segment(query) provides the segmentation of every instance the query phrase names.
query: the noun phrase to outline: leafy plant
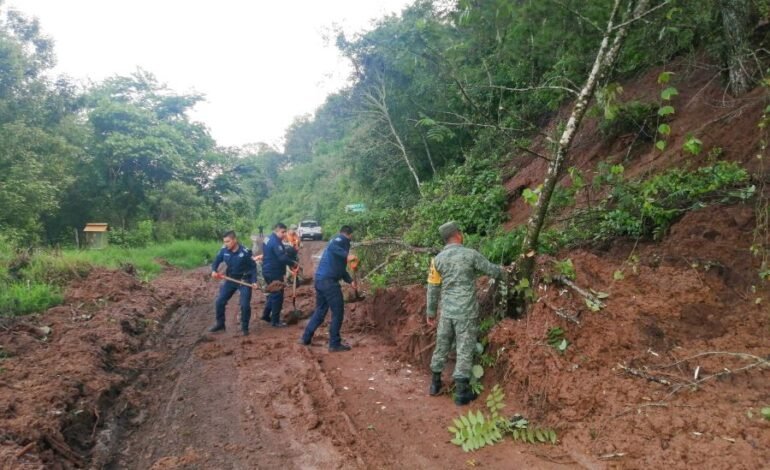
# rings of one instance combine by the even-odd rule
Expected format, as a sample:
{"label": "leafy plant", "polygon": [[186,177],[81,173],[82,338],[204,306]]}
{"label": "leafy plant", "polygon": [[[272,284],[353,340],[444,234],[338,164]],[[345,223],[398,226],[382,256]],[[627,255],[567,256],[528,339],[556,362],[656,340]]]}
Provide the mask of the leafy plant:
{"label": "leafy plant", "polygon": [[572,260],[568,258],[564,260],[554,262],[554,266],[557,273],[569,279],[574,280],[576,277],[576,272]]}
{"label": "leafy plant", "polygon": [[529,188],[525,188],[522,192],[522,197],[527,204],[533,207],[537,204],[539,197],[541,188],[540,186],[533,190]]}
{"label": "leafy plant", "polygon": [[483,392],[484,388],[481,380],[484,375],[484,367],[479,364],[473,364],[471,371],[471,375],[469,384],[474,394],[479,395]]}
{"label": "leafy plant", "polygon": [[519,417],[511,423],[512,428],[511,432],[512,440],[531,444],[542,443],[546,443],[557,444],[557,434],[553,429],[545,428],[531,428],[528,421],[521,417]]}
{"label": "leafy plant", "polygon": [[694,171],[680,168],[670,170],[643,181],[624,181],[619,177],[621,173],[613,174],[613,167],[596,175],[594,186],[610,186],[609,196],[590,209],[579,211],[563,232],[569,240],[605,240],[620,236],[659,239],[672,223],[685,212],[703,207],[709,204],[745,200],[755,193],[755,187],[747,184],[749,177],[747,172],[736,163],[721,161],[709,166],[701,167]]}
{"label": "leafy plant", "polygon": [[454,433],[455,437],[450,441],[454,444],[460,446],[465,452],[474,451],[488,445],[491,445],[502,440],[503,436],[495,421],[484,416],[481,411],[475,412],[471,409],[467,414],[453,420],[454,426],[448,426],[449,432]]}
{"label": "leafy plant", "polygon": [[687,139],[683,145],[683,149],[689,153],[696,156],[701,153],[703,144],[702,145],[702,141],[696,138],[691,135],[688,135]]}
{"label": "leafy plant", "polygon": [[656,115],[656,105],[654,104],[637,101],[629,101],[631,102],[616,105],[612,114],[610,115],[605,114],[605,119],[600,122],[599,129],[602,134],[608,138],[613,138],[627,134],[637,134],[642,141],[649,141],[653,139],[655,134],[655,127],[658,119]]}
{"label": "leafy plant", "polygon": [[548,330],[546,336],[546,340],[548,344],[556,350],[560,354],[564,354],[567,349],[569,345],[569,341],[564,337],[565,331],[560,327],[553,327]]}
{"label": "leafy plant", "polygon": [[531,427],[528,421],[519,415],[515,415],[512,419],[504,418],[500,413],[505,406],[504,401],[505,395],[500,386],[496,384],[486,398],[487,415],[479,411],[470,410],[467,414],[454,419],[453,425],[448,427],[448,431],[455,435],[450,442],[461,447],[466,452],[473,451],[502,441],[505,435],[510,435],[514,441],[533,444],[540,443],[557,444],[557,435],[554,429]]}

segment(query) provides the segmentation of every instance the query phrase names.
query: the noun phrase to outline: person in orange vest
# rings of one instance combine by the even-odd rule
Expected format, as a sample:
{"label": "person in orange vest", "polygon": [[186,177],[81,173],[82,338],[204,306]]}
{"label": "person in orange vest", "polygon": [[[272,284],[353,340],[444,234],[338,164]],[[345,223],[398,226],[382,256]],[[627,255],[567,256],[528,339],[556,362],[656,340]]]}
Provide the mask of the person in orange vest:
{"label": "person in orange vest", "polygon": [[291,225],[290,229],[287,232],[285,241],[291,245],[295,250],[299,251],[300,247],[300,238],[297,232],[297,225]]}
{"label": "person in orange vest", "polygon": [[[297,225],[291,225],[282,243],[287,246],[287,255],[295,261],[299,262],[299,252],[301,240],[297,232]],[[297,282],[300,282],[301,276],[301,268],[297,267],[293,269],[287,267],[287,275],[291,278],[298,276]]]}

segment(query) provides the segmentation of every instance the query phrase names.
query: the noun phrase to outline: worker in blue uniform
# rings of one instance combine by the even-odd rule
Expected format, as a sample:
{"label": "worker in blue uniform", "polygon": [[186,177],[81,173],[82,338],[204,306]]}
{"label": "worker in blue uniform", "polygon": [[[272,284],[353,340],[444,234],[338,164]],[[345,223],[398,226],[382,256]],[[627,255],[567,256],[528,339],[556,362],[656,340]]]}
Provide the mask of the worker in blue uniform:
{"label": "worker in blue uniform", "polygon": [[[298,262],[288,256],[283,242],[286,236],[287,228],[282,222],[275,225],[273,232],[264,244],[263,252],[262,273],[266,286],[275,281],[285,282],[286,268],[296,269],[298,266]],[[286,323],[281,321],[280,316],[284,299],[284,289],[283,288],[268,294],[262,317],[263,320],[270,323],[274,327],[287,327]]]}
{"label": "worker in blue uniform", "polygon": [[339,281],[343,280],[354,288],[358,288],[346,268],[348,260],[353,229],[346,225],[341,228],[339,233],[332,238],[323,253],[314,277],[314,283],[316,294],[316,307],[299,342],[304,345],[310,345],[314,334],[318,327],[324,322],[327,312],[331,308],[332,316],[329,331],[329,351],[334,352],[348,351],[352,348],[341,340],[340,332],[344,316],[344,301]]}
{"label": "worker in blue uniform", "polygon": [[[216,321],[215,325],[208,330],[212,332],[225,331],[225,309],[228,302],[237,290],[238,290],[241,315],[241,330],[244,336],[249,334],[249,325],[251,314],[251,308],[250,304],[252,289],[257,287],[256,280],[256,265],[252,257],[252,252],[238,242],[235,232],[229,231],[224,234],[223,239],[224,244],[218,253],[211,267],[211,276],[216,279],[222,279],[226,276],[252,285],[251,287],[226,280],[221,284],[218,296],[215,303]],[[217,271],[221,263],[225,263],[227,267],[224,276]]]}

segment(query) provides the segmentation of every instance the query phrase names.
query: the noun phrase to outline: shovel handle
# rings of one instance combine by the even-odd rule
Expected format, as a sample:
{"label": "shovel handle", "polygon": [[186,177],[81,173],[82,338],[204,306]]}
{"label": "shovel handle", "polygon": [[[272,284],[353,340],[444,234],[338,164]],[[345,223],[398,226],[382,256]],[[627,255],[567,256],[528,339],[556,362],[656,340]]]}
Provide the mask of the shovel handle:
{"label": "shovel handle", "polygon": [[245,286],[254,288],[258,288],[251,284],[226,276],[222,276],[221,278],[225,280],[229,281]]}

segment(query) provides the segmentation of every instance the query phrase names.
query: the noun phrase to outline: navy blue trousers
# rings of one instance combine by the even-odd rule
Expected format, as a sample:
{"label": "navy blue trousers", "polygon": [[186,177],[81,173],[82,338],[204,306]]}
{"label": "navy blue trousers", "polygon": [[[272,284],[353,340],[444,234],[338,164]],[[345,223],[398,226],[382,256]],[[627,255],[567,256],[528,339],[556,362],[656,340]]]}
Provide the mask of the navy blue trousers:
{"label": "navy blue trousers", "polygon": [[341,343],[340,331],[344,316],[344,302],[341,288],[338,282],[332,280],[326,279],[324,280],[316,280],[315,284],[316,298],[316,307],[307,325],[302,338],[303,342],[310,343],[315,332],[320,325],[324,322],[328,310],[331,308],[332,314],[329,332],[329,347],[338,347]]}
{"label": "navy blue trousers", "polygon": [[234,283],[230,281],[226,281],[221,284],[219,294],[215,302],[216,320],[217,325],[225,325],[225,308],[227,304],[237,290],[239,293],[239,301],[241,313],[241,328],[247,330],[249,325],[251,314],[251,307],[250,305],[252,292],[252,288]]}
{"label": "navy blue trousers", "polygon": [[[263,311],[262,320],[269,321],[274,325],[280,324],[280,317],[284,299],[284,289],[279,290],[281,291],[269,293],[266,298],[265,306]],[[279,281],[284,282],[284,277],[276,278],[266,277],[265,276],[265,282],[267,286],[274,281]]]}

